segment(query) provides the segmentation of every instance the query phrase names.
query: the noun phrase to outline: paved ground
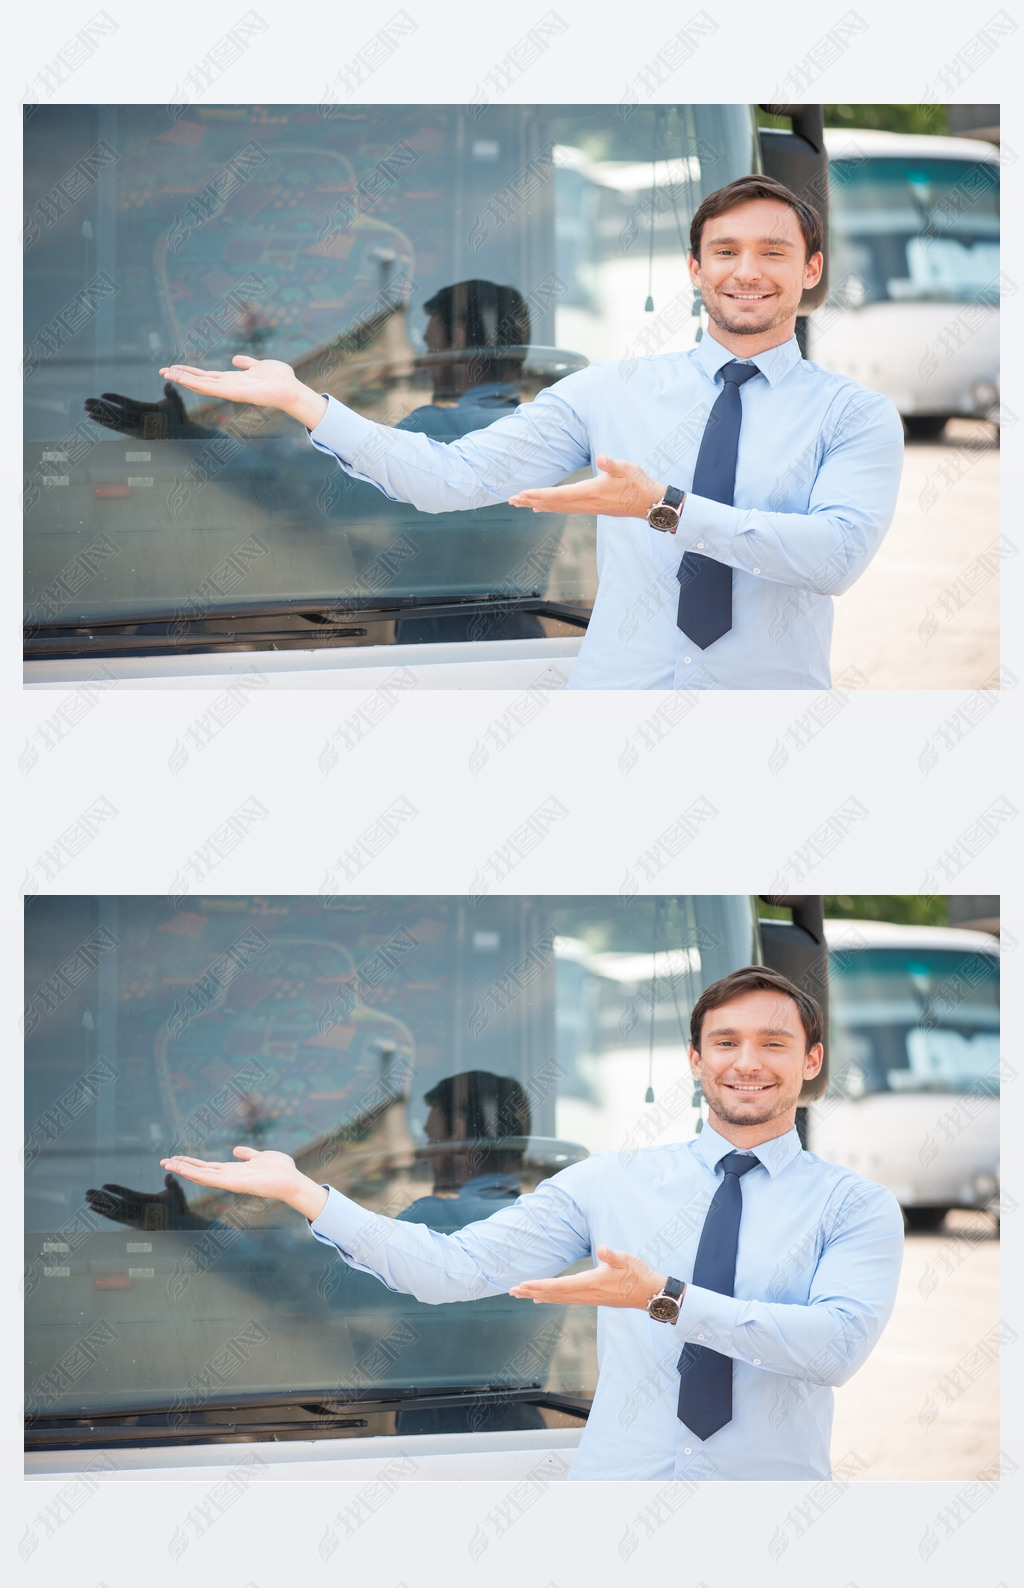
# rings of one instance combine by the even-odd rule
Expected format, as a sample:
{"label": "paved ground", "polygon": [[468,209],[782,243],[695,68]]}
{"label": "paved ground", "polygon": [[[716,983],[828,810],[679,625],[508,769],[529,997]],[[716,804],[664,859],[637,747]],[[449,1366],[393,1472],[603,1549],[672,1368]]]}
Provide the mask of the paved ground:
{"label": "paved ground", "polygon": [[938,442],[908,442],[899,501],[894,523],[869,569],[849,592],[837,599],[832,659],[833,680],[840,684],[844,670],[856,666],[873,689],[972,689],[991,684],[998,665],[998,556],[994,547],[999,530],[998,509],[999,448],[990,426],[979,421],[951,420]]}
{"label": "paved ground", "polygon": [[866,1465],[856,1474],[862,1481],[913,1480],[966,1480],[975,1477],[997,1457],[999,1446],[997,1332],[999,1325],[999,1238],[987,1215],[953,1212],[937,1235],[908,1234],[898,1301],[884,1336],[865,1366],[837,1392],[832,1451],[835,1466],[852,1452]]}

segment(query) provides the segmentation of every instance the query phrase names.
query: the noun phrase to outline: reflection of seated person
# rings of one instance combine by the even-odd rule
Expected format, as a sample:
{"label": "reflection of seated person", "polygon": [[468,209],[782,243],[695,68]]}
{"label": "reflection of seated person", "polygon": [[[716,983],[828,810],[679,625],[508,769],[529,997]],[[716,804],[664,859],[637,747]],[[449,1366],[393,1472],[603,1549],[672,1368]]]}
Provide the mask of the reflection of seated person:
{"label": "reflection of seated person", "polygon": [[[453,1230],[492,1213],[520,1195],[519,1175],[530,1125],[529,1101],[519,1082],[483,1071],[470,1071],[443,1078],[423,1099],[431,1106],[425,1124],[428,1145],[424,1154],[430,1158],[434,1180],[433,1195],[418,1200],[398,1216],[404,1220],[423,1223],[436,1230]],[[505,1144],[498,1138],[518,1138]]]}
{"label": "reflection of seated person", "polygon": [[432,402],[408,415],[396,428],[419,432],[441,441],[449,441],[486,426],[510,411],[519,402],[519,383],[530,333],[529,311],[524,299],[514,287],[500,286],[485,280],[468,280],[441,289],[422,305],[429,317],[424,336],[433,389]]}

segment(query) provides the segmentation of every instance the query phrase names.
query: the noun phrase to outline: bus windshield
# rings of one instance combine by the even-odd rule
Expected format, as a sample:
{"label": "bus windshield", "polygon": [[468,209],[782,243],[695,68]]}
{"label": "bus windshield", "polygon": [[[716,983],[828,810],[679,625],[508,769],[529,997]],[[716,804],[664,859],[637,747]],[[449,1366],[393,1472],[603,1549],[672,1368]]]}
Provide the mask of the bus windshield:
{"label": "bus windshield", "polygon": [[[749,897],[231,898],[34,898],[27,908],[26,1068],[27,1396],[30,1440],[42,1448],[111,1440],[278,1438],[578,1426],[597,1378],[593,1309],[537,1307],[507,1297],[427,1306],[348,1266],[282,1204],[209,1191],[163,1173],[158,1160],[177,1152],[220,1161],[238,1144],[287,1151],[305,1172],[377,1211],[450,1233],[495,1211],[595,1149],[628,1151],[693,1135],[697,1120],[687,1056],[689,1010],[705,985],[761,955]],[[660,1107],[644,1104],[651,1084]]]}
{"label": "bus windshield", "polygon": [[26,130],[25,440],[26,620],[30,655],[79,655],[579,636],[597,589],[593,523],[495,505],[458,513],[422,514],[349,477],[285,415],[192,397],[158,378],[172,361],[218,369],[238,353],[287,361],[303,381],[376,421],[448,442],[485,427],[592,360],[690,347],[698,332],[686,262],[689,221],[704,195],[761,163],[750,105],[206,106],[30,106]]}
{"label": "bus windshield", "polygon": [[833,1094],[855,1097],[877,1092],[997,1093],[998,1087],[999,1040],[998,959],[995,953],[926,948],[871,948],[833,950],[830,955],[831,1087]]}
{"label": "bus windshield", "polygon": [[999,302],[998,162],[905,156],[835,159],[831,162],[829,196],[832,240],[831,273],[834,293],[853,307],[876,301]]}

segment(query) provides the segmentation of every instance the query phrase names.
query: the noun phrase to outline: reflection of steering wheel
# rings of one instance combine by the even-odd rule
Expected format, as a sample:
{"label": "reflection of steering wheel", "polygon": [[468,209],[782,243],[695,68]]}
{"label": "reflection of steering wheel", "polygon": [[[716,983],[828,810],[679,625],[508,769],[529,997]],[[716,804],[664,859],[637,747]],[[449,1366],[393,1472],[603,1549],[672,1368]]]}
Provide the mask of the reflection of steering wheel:
{"label": "reflection of steering wheel", "polygon": [[178,1003],[170,1020],[160,1028],[155,1041],[157,1073],[177,1147],[207,1157],[226,1157],[237,1143],[276,1148],[293,1154],[377,1109],[389,1089],[397,1096],[416,1047],[409,1028],[394,1016],[368,1007],[361,1001],[356,966],[347,948],[319,939],[290,938],[272,942],[243,969],[216,989],[205,1008],[192,1014]]}
{"label": "reflection of steering wheel", "polygon": [[[153,251],[156,280],[171,346],[184,362],[222,363],[240,350],[294,362],[306,360],[379,311],[385,255],[393,278],[413,277],[416,258],[411,240],[394,224],[362,213],[356,173],[351,162],[335,150],[287,145],[270,150],[267,159],[240,183],[213,216],[189,226],[187,202],[162,235]],[[208,403],[194,417],[204,424],[216,423],[224,405]]]}

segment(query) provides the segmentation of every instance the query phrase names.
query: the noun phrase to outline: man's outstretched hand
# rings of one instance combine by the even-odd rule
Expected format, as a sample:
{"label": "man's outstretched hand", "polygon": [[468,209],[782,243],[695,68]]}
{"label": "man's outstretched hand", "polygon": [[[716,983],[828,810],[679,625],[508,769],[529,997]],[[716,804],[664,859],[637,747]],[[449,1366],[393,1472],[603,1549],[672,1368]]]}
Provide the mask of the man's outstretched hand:
{"label": "man's outstretched hand", "polygon": [[653,480],[637,465],[612,459],[604,455],[598,455],[596,461],[599,472],[591,479],[554,487],[525,490],[509,498],[510,505],[531,508],[536,512],[556,512],[564,514],[589,514],[646,518],[649,508],[664,497],[665,486]]}
{"label": "man's outstretched hand", "polygon": [[236,1162],[211,1162],[189,1157],[177,1156],[160,1161],[162,1168],[192,1181],[221,1190],[282,1201],[313,1220],[328,1200],[325,1188],[301,1173],[290,1156],[282,1152],[239,1146],[232,1149]]}
{"label": "man's outstretched hand", "polygon": [[541,1303],[576,1304],[646,1309],[647,1302],[663,1288],[666,1276],[658,1274],[641,1258],[600,1246],[595,1250],[599,1261],[595,1268],[574,1274],[522,1283],[509,1290],[509,1295]]}
{"label": "man's outstretched hand", "polygon": [[266,359],[260,360],[244,355],[237,355],[231,360],[235,368],[230,371],[209,371],[189,366],[173,365],[160,370],[162,376],[197,393],[217,399],[280,409],[312,430],[319,422],[327,408],[327,399],[299,381],[290,365],[280,360]]}
{"label": "man's outstretched hand", "polygon": [[142,1192],[113,1183],[104,1184],[101,1189],[90,1189],[85,1192],[88,1205],[93,1211],[110,1220],[142,1230],[191,1229],[208,1227],[211,1221],[191,1212],[182,1187],[171,1174],[166,1174],[164,1191],[156,1194]]}

